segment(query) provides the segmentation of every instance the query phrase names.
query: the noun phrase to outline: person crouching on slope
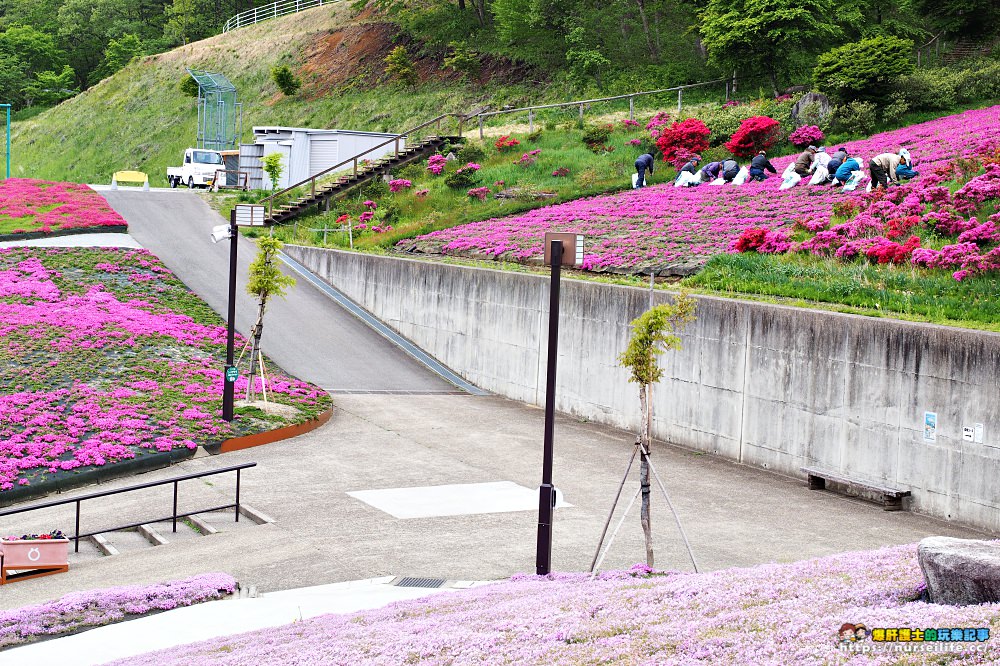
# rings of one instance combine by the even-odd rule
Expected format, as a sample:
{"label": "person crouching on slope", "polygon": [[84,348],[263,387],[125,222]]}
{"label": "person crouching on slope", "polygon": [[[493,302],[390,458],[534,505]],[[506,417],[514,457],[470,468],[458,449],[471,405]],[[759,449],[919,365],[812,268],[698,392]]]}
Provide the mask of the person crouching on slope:
{"label": "person crouching on slope", "polygon": [[896,171],[900,165],[908,166],[909,162],[909,153],[904,147],[898,154],[890,153],[882,153],[872,158],[869,163],[869,167],[873,190],[879,187],[887,188],[890,182],[899,184],[899,176]]}
{"label": "person crouching on slope", "polygon": [[637,173],[636,188],[641,188],[645,186],[645,171],[648,171],[650,176],[653,175],[655,159],[651,154],[647,153],[640,156],[634,163]]}
{"label": "person crouching on slope", "polygon": [[811,145],[797,157],[794,163],[794,170],[799,176],[804,177],[808,176],[810,173],[812,164],[817,150],[816,146]]}
{"label": "person crouching on slope", "polygon": [[720,176],[722,169],[722,162],[711,162],[701,169],[700,173],[702,182],[710,182],[716,179]]}
{"label": "person crouching on slope", "polygon": [[766,151],[762,150],[751,160],[749,171],[749,178],[758,181],[764,181],[767,177],[766,170],[772,173],[777,174],[776,168],[771,163],[766,156]]}

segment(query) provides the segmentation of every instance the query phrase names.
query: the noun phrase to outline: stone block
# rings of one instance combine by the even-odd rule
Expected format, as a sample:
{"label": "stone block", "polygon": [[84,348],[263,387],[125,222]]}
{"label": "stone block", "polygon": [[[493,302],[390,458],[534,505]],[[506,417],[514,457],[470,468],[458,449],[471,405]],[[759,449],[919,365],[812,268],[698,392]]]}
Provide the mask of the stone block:
{"label": "stone block", "polygon": [[918,562],[927,583],[927,592],[931,603],[961,606],[1000,602],[1000,542],[961,539],[948,537],[928,537],[920,541],[918,548]]}

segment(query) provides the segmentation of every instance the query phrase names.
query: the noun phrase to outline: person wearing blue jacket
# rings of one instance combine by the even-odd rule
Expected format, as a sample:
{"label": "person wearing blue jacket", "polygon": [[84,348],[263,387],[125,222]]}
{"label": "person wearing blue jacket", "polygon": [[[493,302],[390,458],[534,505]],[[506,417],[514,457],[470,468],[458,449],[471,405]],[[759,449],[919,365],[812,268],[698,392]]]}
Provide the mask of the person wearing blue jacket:
{"label": "person wearing blue jacket", "polygon": [[857,159],[853,157],[848,157],[836,170],[834,177],[833,185],[842,185],[850,179],[853,171],[861,170],[861,166]]}
{"label": "person wearing blue jacket", "polygon": [[640,156],[634,163],[637,173],[636,188],[640,188],[645,186],[645,171],[648,171],[650,176],[653,175],[655,159],[651,154],[647,153]]}

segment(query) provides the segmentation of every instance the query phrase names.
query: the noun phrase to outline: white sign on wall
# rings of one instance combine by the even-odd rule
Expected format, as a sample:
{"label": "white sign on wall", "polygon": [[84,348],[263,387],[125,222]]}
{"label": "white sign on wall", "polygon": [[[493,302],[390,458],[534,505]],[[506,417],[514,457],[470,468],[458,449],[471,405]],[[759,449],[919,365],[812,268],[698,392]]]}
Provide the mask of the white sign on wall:
{"label": "white sign on wall", "polygon": [[971,426],[963,426],[963,441],[973,442],[974,440],[975,429]]}
{"label": "white sign on wall", "polygon": [[937,414],[933,412],[924,412],[924,420],[923,439],[927,442],[936,442]]}

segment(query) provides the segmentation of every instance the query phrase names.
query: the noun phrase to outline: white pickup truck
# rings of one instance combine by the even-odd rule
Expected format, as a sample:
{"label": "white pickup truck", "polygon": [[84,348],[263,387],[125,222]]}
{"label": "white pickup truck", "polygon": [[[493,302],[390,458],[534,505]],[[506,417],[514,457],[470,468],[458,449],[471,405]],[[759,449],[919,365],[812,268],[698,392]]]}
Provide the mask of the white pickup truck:
{"label": "white pickup truck", "polygon": [[205,149],[187,148],[184,154],[184,161],[182,167],[167,167],[167,180],[171,187],[176,188],[179,184],[184,184],[191,188],[198,186],[207,187],[211,185],[216,175],[216,171],[225,169],[223,158],[220,152]]}

